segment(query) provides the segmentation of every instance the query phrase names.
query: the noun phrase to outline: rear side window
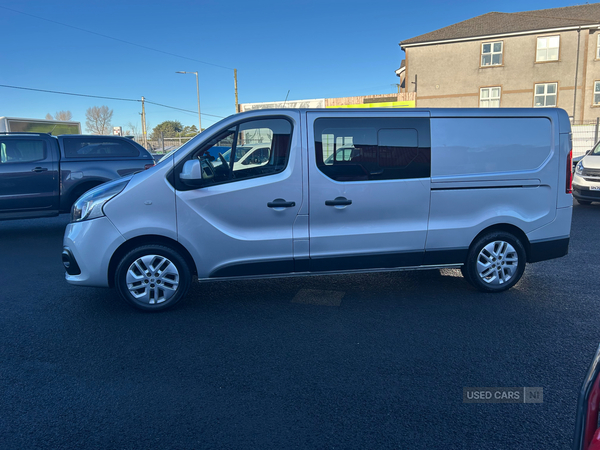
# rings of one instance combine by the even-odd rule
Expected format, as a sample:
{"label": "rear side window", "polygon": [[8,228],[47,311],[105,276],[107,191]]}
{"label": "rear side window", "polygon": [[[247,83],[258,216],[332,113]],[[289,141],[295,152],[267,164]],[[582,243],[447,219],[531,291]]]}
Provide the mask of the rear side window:
{"label": "rear side window", "polygon": [[124,140],[93,138],[95,139],[66,138],[63,140],[64,146],[65,156],[69,158],[108,158],[135,157],[139,156],[140,152],[133,144]]}
{"label": "rear side window", "polygon": [[341,181],[387,180],[425,178],[430,176],[431,158],[429,127],[429,119],[425,118],[322,118],[316,120],[314,125],[316,160],[318,169],[332,180]]}
{"label": "rear side window", "polygon": [[541,166],[552,153],[552,132],[550,119],[544,118],[524,117],[520,118],[437,118],[431,119],[432,151],[433,159],[432,176],[453,176],[487,174],[504,173],[533,170]]}
{"label": "rear side window", "polygon": [[46,159],[46,145],[44,141],[40,140],[16,140],[8,139],[6,140],[0,140],[0,163],[34,162]]}

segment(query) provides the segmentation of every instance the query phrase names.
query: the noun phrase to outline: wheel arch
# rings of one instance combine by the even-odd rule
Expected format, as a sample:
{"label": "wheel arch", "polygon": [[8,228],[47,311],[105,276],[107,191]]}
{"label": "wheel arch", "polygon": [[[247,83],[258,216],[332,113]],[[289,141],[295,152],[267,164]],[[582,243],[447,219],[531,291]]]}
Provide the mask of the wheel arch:
{"label": "wheel arch", "polygon": [[473,245],[483,236],[491,232],[500,231],[509,233],[513,235],[520,240],[521,244],[522,243],[526,253],[526,260],[528,260],[530,253],[530,242],[526,234],[518,227],[514,225],[506,223],[502,223],[500,224],[496,224],[489,226],[478,233],[473,239],[469,247],[469,252]]}
{"label": "wheel arch", "polygon": [[114,252],[110,260],[108,270],[108,281],[110,288],[114,287],[114,281],[116,269],[122,257],[126,255],[130,251],[135,248],[144,245],[160,245],[168,247],[177,252],[183,257],[188,264],[192,272],[192,276],[197,274],[197,270],[195,262],[188,250],[180,243],[173,239],[164,236],[156,235],[141,235],[130,239],[121,244]]}

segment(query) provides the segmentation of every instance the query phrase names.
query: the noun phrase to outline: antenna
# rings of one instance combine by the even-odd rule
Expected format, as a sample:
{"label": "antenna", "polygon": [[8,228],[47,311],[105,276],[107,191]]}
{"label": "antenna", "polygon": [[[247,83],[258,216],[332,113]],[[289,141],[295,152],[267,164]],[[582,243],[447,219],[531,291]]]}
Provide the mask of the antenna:
{"label": "antenna", "polygon": [[283,104],[283,106],[284,108],[287,101],[289,94],[290,90],[288,90],[286,97]]}

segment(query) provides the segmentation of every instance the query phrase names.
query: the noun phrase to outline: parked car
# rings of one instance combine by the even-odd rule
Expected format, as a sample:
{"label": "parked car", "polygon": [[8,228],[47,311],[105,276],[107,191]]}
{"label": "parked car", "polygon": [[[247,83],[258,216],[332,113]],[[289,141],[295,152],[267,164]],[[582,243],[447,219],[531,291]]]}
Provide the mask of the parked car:
{"label": "parked car", "polygon": [[[461,268],[466,281],[484,292],[501,292],[513,286],[522,276],[526,264],[562,256],[568,253],[572,211],[570,122],[565,110],[549,109],[482,109],[356,110],[259,110],[231,116],[210,128],[159,163],[155,169],[111,182],[87,192],[73,206],[72,220],[65,230],[63,257],[68,282],[77,285],[115,287],[125,301],[143,310],[161,310],[172,306],[185,295],[192,279],[214,280],[411,269]],[[269,136],[267,162],[244,166],[224,156],[258,135]],[[328,159],[337,149],[336,142],[353,142],[349,157]]]}
{"label": "parked car", "polygon": [[0,136],[0,220],[54,216],[64,212],[69,212],[74,201],[88,190],[98,185],[154,166],[154,162],[149,152],[132,140],[116,136],[61,135],[57,137],[40,133],[18,133],[2,132]]}
{"label": "parked car", "polygon": [[577,202],[583,205],[588,205],[594,202],[600,202],[600,141],[593,149],[587,152],[578,162],[575,169],[573,179],[573,195]]}
{"label": "parked car", "polygon": [[579,394],[576,412],[575,429],[573,444],[573,450],[600,450],[600,429],[599,422],[600,400],[600,347],[598,347],[584,380]]}

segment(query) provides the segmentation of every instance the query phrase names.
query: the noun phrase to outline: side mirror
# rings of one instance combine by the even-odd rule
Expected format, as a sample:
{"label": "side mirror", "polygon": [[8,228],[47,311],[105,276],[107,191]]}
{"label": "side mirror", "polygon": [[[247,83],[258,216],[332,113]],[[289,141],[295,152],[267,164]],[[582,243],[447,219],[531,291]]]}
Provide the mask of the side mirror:
{"label": "side mirror", "polygon": [[197,159],[193,159],[185,162],[182,170],[179,176],[181,181],[186,185],[192,187],[200,187],[204,185],[206,180],[212,179],[214,177],[214,173],[208,165],[202,167],[201,161]]}

